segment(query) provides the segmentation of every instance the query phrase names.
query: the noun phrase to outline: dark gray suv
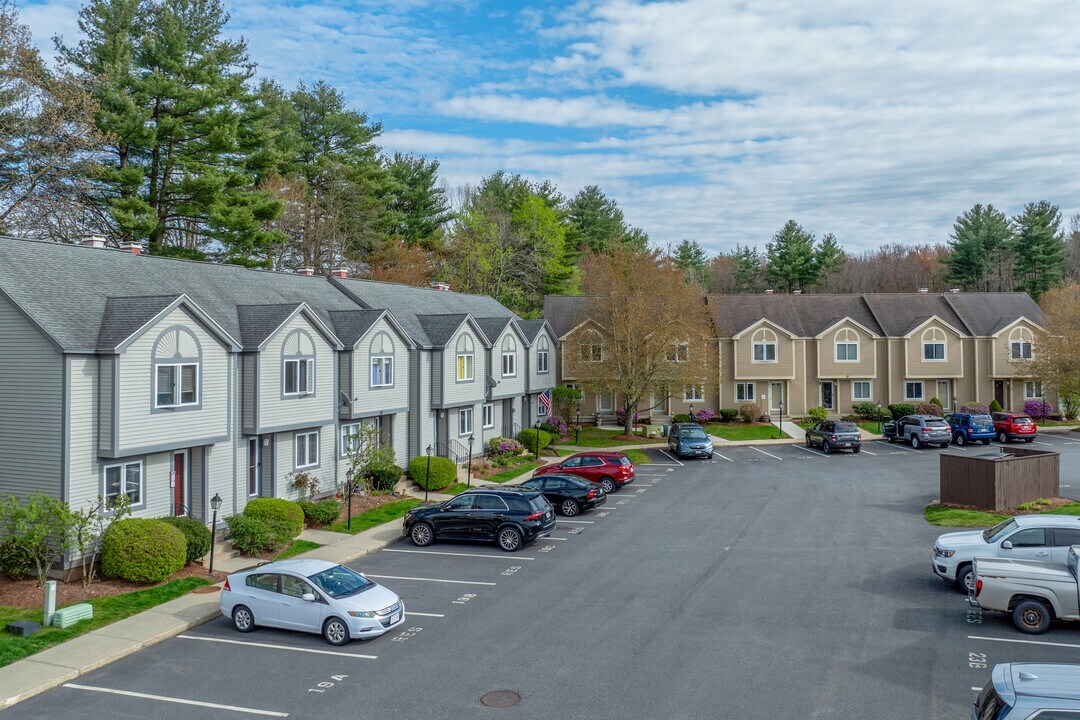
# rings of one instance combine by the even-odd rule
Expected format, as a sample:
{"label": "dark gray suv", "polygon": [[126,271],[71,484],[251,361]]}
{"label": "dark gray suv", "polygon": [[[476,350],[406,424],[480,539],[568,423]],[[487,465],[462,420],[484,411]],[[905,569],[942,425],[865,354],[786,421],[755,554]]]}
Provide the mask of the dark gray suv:
{"label": "dark gray suv", "polygon": [[991,679],[975,699],[970,720],[1080,720],[1080,665],[1041,663],[1003,663],[993,667]]}

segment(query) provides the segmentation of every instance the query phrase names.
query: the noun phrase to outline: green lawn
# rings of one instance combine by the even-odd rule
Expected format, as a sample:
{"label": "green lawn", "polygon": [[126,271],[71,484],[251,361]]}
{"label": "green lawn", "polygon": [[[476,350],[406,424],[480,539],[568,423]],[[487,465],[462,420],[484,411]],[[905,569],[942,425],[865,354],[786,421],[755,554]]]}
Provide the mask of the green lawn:
{"label": "green lawn", "polygon": [[[880,435],[878,421],[856,421],[856,425],[865,432],[871,433],[876,435]],[[813,426],[815,423],[806,421],[802,422],[796,423],[799,427],[805,430]],[[891,416],[883,419],[883,423],[891,420]]]}
{"label": "green lawn", "polygon": [[[198,577],[189,577],[171,581],[159,586],[113,596],[89,599],[88,603],[94,607],[94,617],[65,629],[47,627],[32,636],[22,637],[0,632],[0,666],[4,666],[56,644],[151,608],[185,594],[195,588],[211,584],[209,579]],[[15,620],[27,620],[42,621],[42,609],[0,607],[0,627]]]}
{"label": "green lawn", "polygon": [[652,462],[651,458],[644,450],[636,449],[631,449],[624,451],[624,452],[635,465],[647,464]]}
{"label": "green lawn", "polygon": [[329,531],[354,534],[402,517],[408,509],[422,503],[421,499],[411,498],[389,502],[357,515],[352,518],[351,529],[346,528],[346,520],[340,520],[325,529]]}
{"label": "green lawn", "polygon": [[787,434],[782,432],[774,425],[755,425],[740,423],[708,423],[703,426],[708,433],[727,440],[736,441],[741,441],[788,438]]}
{"label": "green lawn", "polygon": [[507,468],[493,475],[484,478],[485,481],[499,483],[504,483],[545,464],[544,462],[535,460],[530,460]]}
{"label": "green lawn", "polygon": [[1075,427],[1080,428],[1080,421],[1072,421],[1064,420],[1060,421],[1052,420],[1043,420],[1037,421],[1037,425],[1043,427]]}
{"label": "green lawn", "polygon": [[320,544],[300,539],[293,541],[289,548],[288,548],[274,558],[276,560],[281,560],[293,557],[304,552],[321,547]]}
{"label": "green lawn", "polygon": [[635,444],[647,444],[661,442],[659,438],[652,439],[643,437],[637,437],[633,440],[623,439],[614,439],[616,435],[621,435],[622,431],[597,428],[587,426],[582,428],[575,442],[575,435],[572,431],[568,438],[558,444],[565,445],[574,445],[591,448],[599,448],[612,447]]}
{"label": "green lawn", "polygon": [[[924,518],[932,524],[948,527],[989,527],[1009,517],[1008,515],[972,510],[950,508],[931,504],[924,509]],[[1044,513],[1045,514],[1080,515],[1080,503],[1072,503]]]}

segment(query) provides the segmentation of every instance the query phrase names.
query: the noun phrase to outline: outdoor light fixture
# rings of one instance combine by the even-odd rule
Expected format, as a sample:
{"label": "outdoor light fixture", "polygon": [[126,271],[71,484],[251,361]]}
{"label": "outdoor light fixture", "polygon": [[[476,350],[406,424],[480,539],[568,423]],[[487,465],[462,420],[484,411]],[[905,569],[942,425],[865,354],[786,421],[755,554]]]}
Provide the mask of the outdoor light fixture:
{"label": "outdoor light fixture", "polygon": [[351,509],[353,490],[353,484],[352,486],[355,470],[351,466],[346,472],[346,501],[348,505],[347,518],[347,529],[351,529],[351,519],[352,507]]}
{"label": "outdoor light fixture", "polygon": [[216,542],[216,533],[217,513],[222,504],[222,499],[217,492],[210,501],[213,513],[212,520],[212,540],[210,554],[210,560],[208,574],[213,576],[214,556],[214,549]]}
{"label": "outdoor light fixture", "polygon": [[540,448],[539,447],[541,420],[537,417],[535,424],[535,428],[536,432],[535,435],[536,441],[535,439],[536,456],[538,460],[540,456],[539,453]]}
{"label": "outdoor light fixture", "polygon": [[427,470],[425,482],[425,503],[428,502],[428,486],[430,483],[430,471],[432,451],[432,446],[429,444],[426,449],[427,459]]}
{"label": "outdoor light fixture", "polygon": [[471,472],[473,453],[474,435],[470,435],[468,439],[469,455],[468,461],[467,480],[467,487],[471,489]]}
{"label": "outdoor light fixture", "polygon": [[879,423],[879,435],[883,434],[882,433],[882,405],[880,401],[877,402],[877,407]]}

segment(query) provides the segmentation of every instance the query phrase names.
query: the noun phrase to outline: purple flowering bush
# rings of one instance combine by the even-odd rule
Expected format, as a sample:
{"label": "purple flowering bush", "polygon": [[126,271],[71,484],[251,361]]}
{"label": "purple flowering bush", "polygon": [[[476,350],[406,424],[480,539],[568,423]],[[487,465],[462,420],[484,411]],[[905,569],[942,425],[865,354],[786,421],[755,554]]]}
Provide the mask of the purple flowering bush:
{"label": "purple flowering bush", "polygon": [[[624,408],[619,408],[615,413],[618,424],[625,424],[626,416],[626,412]],[[637,424],[639,421],[639,414],[635,408],[632,418],[632,424]]]}
{"label": "purple flowering bush", "polygon": [[568,428],[568,422],[557,416],[549,416],[540,428],[560,438],[567,436]]}
{"label": "purple flowering bush", "polygon": [[1024,412],[1034,418],[1043,419],[1055,413],[1052,405],[1040,399],[1032,399],[1025,401]]}
{"label": "purple flowering bush", "polygon": [[959,410],[963,413],[976,414],[976,415],[983,414],[981,415],[989,414],[989,408],[987,404],[973,401],[961,403]]}
{"label": "purple flowering bush", "polygon": [[714,419],[716,415],[712,409],[708,408],[704,408],[694,413],[699,423],[707,423]]}
{"label": "purple flowering bush", "polygon": [[520,454],[524,449],[521,443],[516,440],[499,436],[490,439],[487,444],[488,455],[494,456],[514,454]]}

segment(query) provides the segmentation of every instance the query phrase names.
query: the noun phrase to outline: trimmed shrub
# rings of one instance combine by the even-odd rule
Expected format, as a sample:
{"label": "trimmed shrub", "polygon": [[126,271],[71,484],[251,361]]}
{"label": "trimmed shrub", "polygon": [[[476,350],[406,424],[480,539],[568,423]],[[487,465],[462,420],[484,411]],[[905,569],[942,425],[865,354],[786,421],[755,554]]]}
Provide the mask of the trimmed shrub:
{"label": "trimmed shrub", "polygon": [[996,399],[992,399],[988,406],[988,410],[991,412],[1002,412],[1002,406]]}
{"label": "trimmed shrub", "polygon": [[433,490],[440,490],[447,487],[456,481],[457,469],[454,463],[447,458],[436,456],[430,456],[430,479],[427,474],[429,457],[425,455],[414,457],[409,466],[409,475],[422,489]]}
{"label": "trimmed shrub", "polygon": [[329,498],[316,502],[309,502],[303,501],[299,502],[305,518],[309,523],[321,525],[329,525],[336,521],[340,514],[342,506],[342,502],[334,498]]}
{"label": "trimmed shrub", "polygon": [[973,401],[967,401],[960,405],[959,411],[963,413],[976,414],[989,414],[990,410],[986,404]]}
{"label": "trimmed shrub", "polygon": [[908,403],[893,403],[888,406],[889,411],[892,415],[892,419],[897,420],[905,416],[915,414],[915,405]]}
{"label": "trimmed shrub", "polygon": [[522,445],[516,440],[500,436],[498,436],[489,440],[487,444],[487,450],[489,455],[520,454],[524,449]]}
{"label": "trimmed shrub", "polygon": [[692,422],[691,416],[688,414],[675,414],[673,417],[673,423],[679,423]]}
{"label": "trimmed shrub", "polygon": [[915,405],[915,414],[933,415],[937,415],[939,416],[943,414],[943,408],[938,404],[932,403],[920,402]]}
{"label": "trimmed shrub", "polygon": [[556,416],[550,416],[541,424],[541,429],[551,434],[556,438],[566,437],[568,428],[568,421]]}
{"label": "trimmed shrub", "polygon": [[1054,413],[1054,409],[1051,404],[1040,399],[1033,399],[1025,401],[1024,412],[1034,418],[1043,419]]}
{"label": "trimmed shrub", "polygon": [[187,555],[187,542],[183,533],[176,527],[162,520],[137,518],[126,518],[113,523],[103,536],[101,570],[103,575],[137,583],[160,583],[185,566]]}
{"label": "trimmed shrub", "polygon": [[392,492],[404,473],[403,468],[392,463],[369,466],[367,473],[372,485],[372,489],[377,492]]}
{"label": "trimmed shrub", "polygon": [[297,537],[304,528],[304,512],[298,503],[278,498],[256,498],[249,501],[244,509],[243,514],[248,517],[252,517],[268,521],[277,521],[286,523],[291,527],[289,539]]}
{"label": "trimmed shrub", "polygon": [[292,539],[291,531],[293,526],[288,522],[277,520],[265,520],[261,518],[243,515],[235,515],[224,519],[230,530],[230,538],[234,546],[245,556],[257,556],[267,552],[273,552],[287,545]]}
{"label": "trimmed shrub", "polygon": [[935,397],[930,398],[929,403],[930,404],[935,405],[939,407],[943,407],[943,405],[940,399],[935,396]]}
{"label": "trimmed shrub", "polygon": [[535,452],[538,444],[540,449],[546,448],[555,439],[552,435],[542,430],[537,430],[533,428],[526,428],[519,432],[516,439],[522,444],[527,452]]}
{"label": "trimmed shrub", "polygon": [[34,557],[27,549],[14,538],[9,538],[0,544],[0,572],[14,579],[29,577],[34,566]]}
{"label": "trimmed shrub", "polygon": [[739,410],[736,408],[721,408],[719,412],[721,420],[721,422],[733,422],[739,417]]}
{"label": "trimmed shrub", "polygon": [[853,403],[853,409],[860,418],[866,420],[878,420],[878,409],[876,403],[872,402]]}
{"label": "trimmed shrub", "polygon": [[755,422],[762,414],[762,409],[757,403],[751,402],[740,404],[739,413],[740,418],[745,422]]}
{"label": "trimmed shrub", "polygon": [[823,421],[827,418],[828,412],[824,407],[809,407],[808,414],[808,418],[814,422],[819,422]]}
{"label": "trimmed shrub", "polygon": [[211,530],[199,521],[193,518],[184,516],[173,517],[169,516],[161,518],[161,520],[179,529],[184,536],[187,544],[186,557],[187,561],[193,561],[203,557],[209,552],[212,541]]}

